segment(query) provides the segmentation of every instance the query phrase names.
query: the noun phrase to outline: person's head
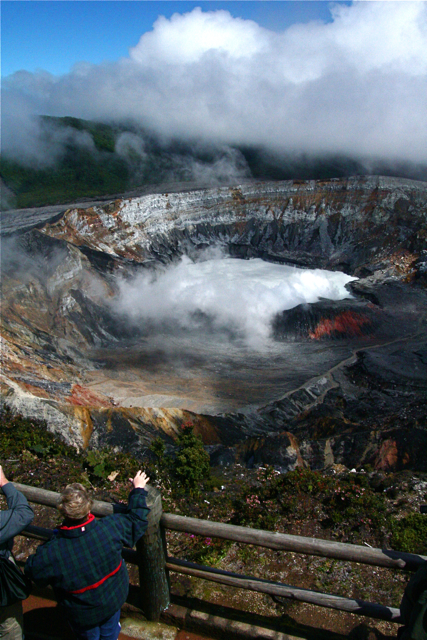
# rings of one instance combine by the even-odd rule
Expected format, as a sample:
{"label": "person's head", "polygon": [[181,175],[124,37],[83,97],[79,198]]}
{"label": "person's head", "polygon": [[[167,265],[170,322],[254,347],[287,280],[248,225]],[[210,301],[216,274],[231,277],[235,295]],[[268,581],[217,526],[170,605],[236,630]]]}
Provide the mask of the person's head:
{"label": "person's head", "polygon": [[75,520],[81,520],[87,517],[90,512],[92,505],[92,499],[88,494],[84,486],[78,483],[74,483],[67,486],[62,492],[57,507],[61,514],[68,519]]}

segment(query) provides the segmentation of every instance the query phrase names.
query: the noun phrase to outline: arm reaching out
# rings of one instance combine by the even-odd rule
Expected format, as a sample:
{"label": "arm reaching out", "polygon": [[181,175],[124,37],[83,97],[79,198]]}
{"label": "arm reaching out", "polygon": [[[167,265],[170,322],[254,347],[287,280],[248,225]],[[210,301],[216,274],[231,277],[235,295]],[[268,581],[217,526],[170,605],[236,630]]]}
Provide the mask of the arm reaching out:
{"label": "arm reaching out", "polygon": [[146,473],[140,470],[132,480],[130,477],[129,481],[133,484],[133,488],[140,488],[145,489],[146,485],[149,481],[149,477],[146,474]]}
{"label": "arm reaching out", "polygon": [[146,530],[148,525],[148,514],[150,510],[147,506],[146,502],[148,477],[145,472],[139,470],[134,478],[129,478],[132,488],[129,496],[129,500],[126,513],[116,515],[111,517],[116,519],[117,526],[121,527],[121,540],[122,544],[129,547],[133,547]]}

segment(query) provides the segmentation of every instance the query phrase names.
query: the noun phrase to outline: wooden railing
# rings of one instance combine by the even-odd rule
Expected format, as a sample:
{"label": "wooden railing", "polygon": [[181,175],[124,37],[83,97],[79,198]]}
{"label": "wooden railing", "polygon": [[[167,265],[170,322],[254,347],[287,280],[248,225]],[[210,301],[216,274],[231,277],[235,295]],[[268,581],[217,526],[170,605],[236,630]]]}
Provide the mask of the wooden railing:
{"label": "wooden railing", "polygon": [[[427,560],[425,556],[317,539],[271,532],[166,513],[162,513],[160,492],[148,486],[147,504],[150,508],[148,529],[136,546],[136,550],[123,549],[124,561],[137,565],[140,573],[140,586],[137,598],[132,596],[131,602],[139,607],[149,620],[158,620],[162,611],[169,606],[170,600],[168,571],[172,571],[235,587],[290,599],[393,622],[400,622],[400,613],[398,609],[379,604],[317,592],[257,578],[229,572],[167,556],[165,529],[203,536],[215,537],[237,542],[256,545],[271,549],[294,552],[383,567],[414,571]],[[29,486],[15,483],[15,487],[25,495],[29,501],[56,508],[60,494]],[[97,518],[125,510],[125,505],[94,501],[92,511]],[[45,541],[53,535],[52,530],[30,525],[21,534]]]}

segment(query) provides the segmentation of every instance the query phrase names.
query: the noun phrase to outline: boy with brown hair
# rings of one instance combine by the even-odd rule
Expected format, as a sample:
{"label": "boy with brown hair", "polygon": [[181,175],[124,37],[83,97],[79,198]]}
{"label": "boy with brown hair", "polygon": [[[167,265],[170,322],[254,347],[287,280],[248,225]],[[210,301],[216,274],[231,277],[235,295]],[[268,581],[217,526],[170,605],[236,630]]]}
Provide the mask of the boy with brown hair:
{"label": "boy with brown hair", "polygon": [[126,566],[122,558],[122,546],[133,547],[148,526],[147,517],[149,510],[146,504],[147,491],[145,487],[149,479],[144,472],[139,471],[131,481],[133,488],[130,493],[126,512],[116,514],[97,520],[90,512],[92,501],[86,490],[81,484],[75,483],[67,486],[61,495],[58,508],[64,517],[64,521],[51,540],[39,546],[35,554],[29,557],[24,571],[38,586],[52,585],[59,602],[64,608],[67,619],[79,640],[117,640],[120,630],[120,610],[128,595],[129,581]]}

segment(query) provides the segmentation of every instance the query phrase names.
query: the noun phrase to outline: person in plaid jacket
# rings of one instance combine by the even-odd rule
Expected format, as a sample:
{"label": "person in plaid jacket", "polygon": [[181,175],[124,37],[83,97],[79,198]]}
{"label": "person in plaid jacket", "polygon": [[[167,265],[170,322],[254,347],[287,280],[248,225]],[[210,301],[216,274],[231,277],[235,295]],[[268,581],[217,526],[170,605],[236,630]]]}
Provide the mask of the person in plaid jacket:
{"label": "person in plaid jacket", "polygon": [[52,539],[38,547],[37,552],[29,557],[25,566],[25,573],[39,586],[52,585],[59,602],[64,608],[68,621],[79,640],[94,640],[100,637],[104,640],[117,640],[120,630],[120,610],[128,595],[129,581],[127,570],[121,554],[123,546],[133,547],[146,530],[148,511],[145,487],[149,479],[144,472],[138,471],[134,479],[130,480],[133,485],[126,512],[112,515],[98,520],[90,513],[92,502],[84,487],[77,483],[68,485],[61,495],[58,509],[65,517],[63,524],[56,530]]}

